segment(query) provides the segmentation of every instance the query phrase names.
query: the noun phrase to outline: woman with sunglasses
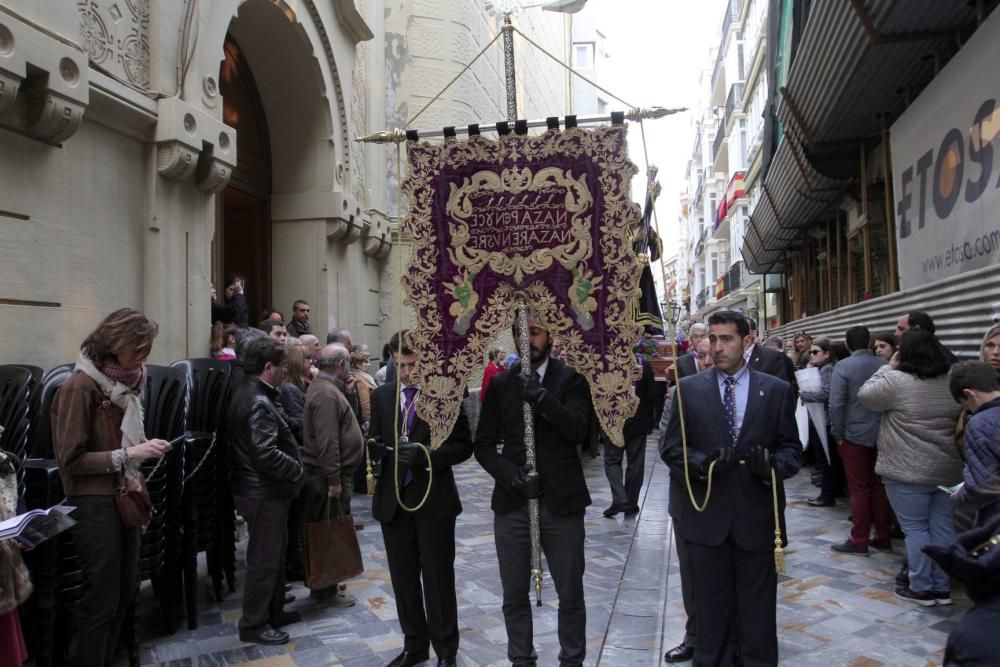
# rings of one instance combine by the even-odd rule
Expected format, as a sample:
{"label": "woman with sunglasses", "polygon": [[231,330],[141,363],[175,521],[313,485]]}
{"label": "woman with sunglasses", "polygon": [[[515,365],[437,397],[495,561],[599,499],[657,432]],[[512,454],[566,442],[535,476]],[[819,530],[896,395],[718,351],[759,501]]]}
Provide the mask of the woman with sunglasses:
{"label": "woman with sunglasses", "polygon": [[822,446],[820,435],[815,424],[810,420],[810,440],[809,445],[815,453],[816,465],[821,476],[820,493],[817,497],[808,500],[809,505],[815,507],[834,506],[837,492],[842,484],[843,475],[839,470],[841,466],[832,438],[829,433],[828,399],[835,358],[831,341],[826,338],[819,338],[811,342],[808,350],[809,366],[820,370],[821,388],[817,391],[800,391],[800,397],[804,403],[821,403],[827,416],[822,428],[826,431],[825,435],[828,445],[826,451]]}

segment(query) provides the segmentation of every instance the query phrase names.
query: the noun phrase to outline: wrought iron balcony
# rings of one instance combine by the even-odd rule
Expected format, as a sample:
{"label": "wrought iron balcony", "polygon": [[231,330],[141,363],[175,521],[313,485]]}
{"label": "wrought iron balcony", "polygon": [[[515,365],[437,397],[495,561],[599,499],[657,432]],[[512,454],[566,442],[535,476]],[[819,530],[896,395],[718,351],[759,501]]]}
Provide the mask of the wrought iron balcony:
{"label": "wrought iron balcony", "polygon": [[730,122],[735,113],[740,110],[743,95],[744,85],[741,81],[733,84],[730,88],[725,107],[724,126],[728,132],[730,128]]}

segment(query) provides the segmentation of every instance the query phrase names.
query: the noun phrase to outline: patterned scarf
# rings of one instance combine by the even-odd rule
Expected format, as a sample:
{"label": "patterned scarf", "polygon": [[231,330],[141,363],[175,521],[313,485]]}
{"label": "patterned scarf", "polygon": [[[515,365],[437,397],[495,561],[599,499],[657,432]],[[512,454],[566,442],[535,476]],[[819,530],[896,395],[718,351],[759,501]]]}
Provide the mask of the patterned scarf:
{"label": "patterned scarf", "polygon": [[144,365],[140,365],[134,369],[126,369],[114,361],[107,361],[99,370],[111,380],[122,384],[133,389],[141,389],[140,381],[144,380],[145,370]]}

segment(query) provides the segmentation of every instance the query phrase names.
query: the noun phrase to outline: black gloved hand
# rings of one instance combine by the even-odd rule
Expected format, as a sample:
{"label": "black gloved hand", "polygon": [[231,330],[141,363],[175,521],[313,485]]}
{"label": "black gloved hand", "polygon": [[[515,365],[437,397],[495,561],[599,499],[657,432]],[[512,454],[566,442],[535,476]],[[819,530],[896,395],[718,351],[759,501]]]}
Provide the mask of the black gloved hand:
{"label": "black gloved hand", "polygon": [[366,445],[369,457],[373,464],[381,462],[386,452],[386,446],[381,437],[377,438],[371,438],[367,440]]}
{"label": "black gloved hand", "polygon": [[771,457],[769,450],[759,446],[755,446],[750,451],[748,463],[751,473],[758,477],[769,484],[771,481],[771,472],[774,467],[774,461]]}
{"label": "black gloved hand", "polygon": [[542,488],[540,476],[537,472],[530,473],[531,468],[526,465],[517,471],[512,481],[512,488],[527,499],[538,498],[542,493]]}
{"label": "black gloved hand", "polygon": [[541,382],[535,377],[528,378],[520,373],[513,374],[513,381],[519,392],[521,400],[533,405],[539,401],[546,390],[542,386]]}
{"label": "black gloved hand", "polygon": [[398,458],[400,467],[414,467],[421,463],[424,458],[423,453],[419,445],[411,443],[404,443],[398,445]]}
{"label": "black gloved hand", "polygon": [[710,465],[715,460],[714,472],[721,473],[727,472],[733,469],[737,464],[737,459],[735,449],[731,447],[720,447],[706,457],[699,468],[699,475],[703,478],[707,478]]}

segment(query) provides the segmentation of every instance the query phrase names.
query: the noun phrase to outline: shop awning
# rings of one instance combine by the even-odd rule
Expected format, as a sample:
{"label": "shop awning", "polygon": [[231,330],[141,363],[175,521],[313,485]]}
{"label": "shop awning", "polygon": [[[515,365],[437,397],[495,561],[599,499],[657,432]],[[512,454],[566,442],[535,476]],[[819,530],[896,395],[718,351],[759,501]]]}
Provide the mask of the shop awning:
{"label": "shop awning", "polygon": [[763,186],[764,191],[751,214],[747,232],[744,237],[742,254],[748,268],[753,273],[781,272],[784,253],[787,248],[801,239],[803,228],[840,201],[851,181],[832,179],[821,174],[806,160],[794,137],[787,135],[779,146]]}
{"label": "shop awning", "polygon": [[946,0],[814,0],[799,46],[789,71],[787,84],[777,97],[778,115],[786,130],[796,132],[808,152],[824,144],[854,142],[877,135],[880,130],[880,114],[887,114],[893,121],[904,108],[908,86],[917,93],[934,74],[934,52],[951,45],[953,50],[961,30],[976,26],[975,3]]}
{"label": "shop awning", "polygon": [[741,251],[751,273],[782,271],[783,252],[801,239],[801,229],[838,202],[851,182],[839,177],[856,171],[841,168],[845,154],[849,164],[857,164],[857,144],[880,133],[883,114],[892,122],[904,108],[907,90],[917,93],[934,74],[934,52],[956,42],[960,34],[976,25],[975,3],[937,0],[814,0],[784,87],[777,96],[778,116],[786,131],[764,181],[765,190],[754,209]]}

